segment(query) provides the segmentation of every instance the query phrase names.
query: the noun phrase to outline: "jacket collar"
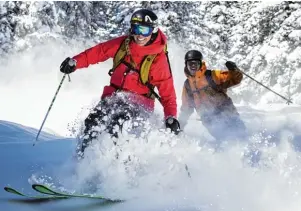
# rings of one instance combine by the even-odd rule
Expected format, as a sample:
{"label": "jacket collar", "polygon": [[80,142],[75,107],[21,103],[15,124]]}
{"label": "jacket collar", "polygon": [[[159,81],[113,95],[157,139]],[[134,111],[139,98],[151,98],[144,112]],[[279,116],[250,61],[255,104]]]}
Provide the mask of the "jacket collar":
{"label": "jacket collar", "polygon": [[131,54],[134,56],[144,56],[161,53],[164,49],[167,42],[167,39],[163,32],[159,29],[158,30],[158,34],[154,41],[150,45],[144,46],[140,46],[134,42],[130,42],[130,46]]}

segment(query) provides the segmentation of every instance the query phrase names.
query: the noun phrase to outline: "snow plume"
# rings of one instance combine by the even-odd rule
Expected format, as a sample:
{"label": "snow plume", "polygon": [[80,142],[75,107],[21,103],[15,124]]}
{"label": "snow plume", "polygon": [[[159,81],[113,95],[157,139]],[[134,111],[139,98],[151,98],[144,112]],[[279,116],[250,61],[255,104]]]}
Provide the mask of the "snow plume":
{"label": "snow plume", "polygon": [[126,133],[118,140],[118,144],[114,145],[108,134],[103,134],[87,149],[85,158],[75,167],[72,175],[68,175],[61,179],[65,189],[79,192],[100,194],[114,198],[121,198],[129,201],[122,205],[123,210],[160,210],[164,209],[183,210],[219,210],[232,211],[244,210],[248,211],[255,210],[263,211],[268,210],[282,211],[284,209],[295,211],[299,210],[300,204],[300,153],[291,148],[291,134],[284,132],[276,144],[271,137],[259,132],[249,137],[247,142],[230,142],[221,144],[217,147],[216,143],[185,135],[176,136],[166,133],[165,130],[160,130],[160,126],[150,125],[151,129],[146,138],[136,138]]}
{"label": "snow plume", "polygon": [[[301,182],[300,177],[300,137],[301,131],[292,117],[299,118],[301,113],[293,110],[277,113],[263,113],[248,109],[249,113],[243,112],[243,116],[252,132],[246,139],[224,141],[220,142],[212,140],[196,120],[190,120],[186,132],[176,136],[165,130],[159,117],[154,117],[145,123],[146,133],[139,138],[128,132],[127,128],[132,127],[130,123],[125,125],[123,132],[118,140],[105,133],[101,134],[85,151],[85,158],[76,164],[72,164],[72,173],[60,175],[59,181],[63,184],[64,190],[102,195],[114,198],[128,200],[121,206],[125,210],[160,210],[164,209],[185,210],[232,210],[257,210],[261,211],[270,210],[281,211],[287,207],[293,211],[297,211],[301,205],[299,191]],[[188,131],[193,129],[194,133]]]}

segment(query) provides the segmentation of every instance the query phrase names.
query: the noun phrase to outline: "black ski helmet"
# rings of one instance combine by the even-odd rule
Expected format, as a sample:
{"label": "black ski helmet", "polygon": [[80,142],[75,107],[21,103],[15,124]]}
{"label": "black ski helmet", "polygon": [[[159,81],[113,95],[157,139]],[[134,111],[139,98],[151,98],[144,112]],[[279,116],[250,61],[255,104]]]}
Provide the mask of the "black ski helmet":
{"label": "black ski helmet", "polygon": [[192,60],[200,60],[202,63],[203,56],[201,52],[196,50],[192,50],[188,51],[185,55],[185,65],[187,61]]}
{"label": "black ski helmet", "polygon": [[156,14],[150,10],[146,9],[141,9],[136,11],[132,14],[132,16],[130,22],[132,24],[138,24],[148,26],[150,26],[154,28],[156,27],[156,22],[158,18]]}

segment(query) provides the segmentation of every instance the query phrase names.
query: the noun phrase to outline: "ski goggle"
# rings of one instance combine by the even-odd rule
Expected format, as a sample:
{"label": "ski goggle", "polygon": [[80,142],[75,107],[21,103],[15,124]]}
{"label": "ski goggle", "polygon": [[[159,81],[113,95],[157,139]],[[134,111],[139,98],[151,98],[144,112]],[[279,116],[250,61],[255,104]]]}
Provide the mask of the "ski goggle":
{"label": "ski goggle", "polygon": [[147,37],[151,35],[153,31],[153,28],[149,26],[145,26],[133,24],[131,27],[131,33],[135,35],[141,35],[145,37]]}
{"label": "ski goggle", "polygon": [[199,60],[191,60],[187,61],[187,65],[186,63],[188,69],[191,74],[193,74],[200,69],[201,65],[201,61]]}

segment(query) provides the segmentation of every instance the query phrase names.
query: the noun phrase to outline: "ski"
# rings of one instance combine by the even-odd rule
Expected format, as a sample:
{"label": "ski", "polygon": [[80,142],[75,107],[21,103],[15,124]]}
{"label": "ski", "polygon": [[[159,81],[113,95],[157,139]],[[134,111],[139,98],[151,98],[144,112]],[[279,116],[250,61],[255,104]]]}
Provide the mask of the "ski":
{"label": "ski", "polygon": [[42,196],[34,195],[28,195],[21,192],[13,188],[9,187],[4,187],[4,190],[7,192],[17,195],[28,198],[33,199],[58,199],[69,198],[65,196],[56,196],[52,195],[54,196],[46,195],[47,196],[40,195]]}
{"label": "ski", "polygon": [[34,190],[40,193],[49,195],[53,196],[68,197],[88,198],[91,199],[101,199],[110,202],[123,202],[123,200],[115,200],[107,198],[100,196],[96,196],[84,194],[79,194],[65,193],[54,190],[44,185],[40,184],[33,184],[32,187]]}

